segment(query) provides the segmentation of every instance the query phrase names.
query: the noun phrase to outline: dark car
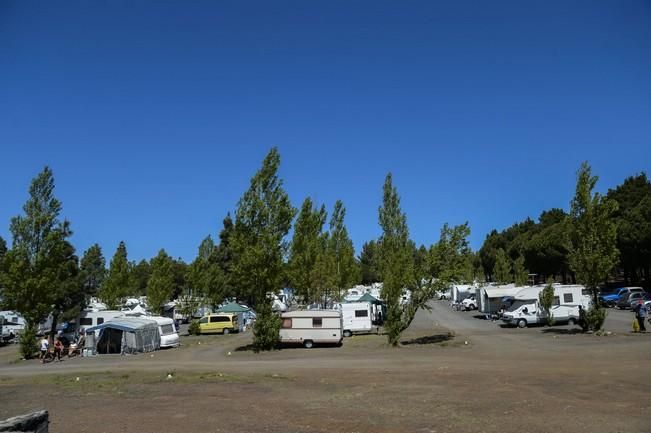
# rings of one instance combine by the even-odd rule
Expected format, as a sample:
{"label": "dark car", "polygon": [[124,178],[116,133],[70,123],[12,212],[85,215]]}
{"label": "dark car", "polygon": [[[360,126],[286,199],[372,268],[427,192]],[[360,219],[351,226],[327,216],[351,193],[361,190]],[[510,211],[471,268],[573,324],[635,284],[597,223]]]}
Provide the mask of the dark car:
{"label": "dark car", "polygon": [[[633,288],[627,293],[622,295],[616,305],[618,309],[629,309],[630,307],[630,301],[632,300],[631,295],[637,293],[644,294],[644,290],[641,288]],[[638,296],[640,295],[635,295]]]}

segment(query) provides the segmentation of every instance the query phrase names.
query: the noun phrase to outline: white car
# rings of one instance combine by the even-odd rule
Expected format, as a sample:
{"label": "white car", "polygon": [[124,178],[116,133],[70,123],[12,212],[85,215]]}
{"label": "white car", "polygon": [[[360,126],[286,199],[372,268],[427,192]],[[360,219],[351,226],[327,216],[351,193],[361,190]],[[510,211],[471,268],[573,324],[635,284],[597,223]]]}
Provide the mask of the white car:
{"label": "white car", "polygon": [[466,311],[472,310],[476,310],[478,308],[477,306],[477,302],[475,296],[476,295],[472,295],[467,298],[464,299],[461,304]]}

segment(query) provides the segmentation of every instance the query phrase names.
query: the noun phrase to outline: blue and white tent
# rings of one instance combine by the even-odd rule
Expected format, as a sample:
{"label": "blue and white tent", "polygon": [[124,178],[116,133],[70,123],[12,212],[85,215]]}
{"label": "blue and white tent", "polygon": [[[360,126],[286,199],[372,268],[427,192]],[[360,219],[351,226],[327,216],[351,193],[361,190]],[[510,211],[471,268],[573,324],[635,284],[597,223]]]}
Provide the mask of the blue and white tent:
{"label": "blue and white tent", "polygon": [[94,346],[96,353],[105,354],[116,353],[125,354],[129,354],[141,352],[149,352],[160,349],[160,335],[158,329],[158,324],[155,320],[138,317],[117,317],[99,325],[85,330],[87,336],[94,335],[95,331],[99,330],[99,335]]}

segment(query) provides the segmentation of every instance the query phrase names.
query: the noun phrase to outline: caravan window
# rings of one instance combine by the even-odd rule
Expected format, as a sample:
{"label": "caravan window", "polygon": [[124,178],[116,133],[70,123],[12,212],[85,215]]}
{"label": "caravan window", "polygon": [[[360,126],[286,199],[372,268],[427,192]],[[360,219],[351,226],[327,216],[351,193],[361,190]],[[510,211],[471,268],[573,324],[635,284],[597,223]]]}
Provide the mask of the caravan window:
{"label": "caravan window", "polygon": [[292,327],[292,319],[290,318],[284,318],[282,321],[281,328],[287,329],[291,329]]}
{"label": "caravan window", "polygon": [[99,317],[97,320],[97,325],[100,325],[104,323],[104,318]]}
{"label": "caravan window", "polygon": [[560,306],[560,297],[558,296],[554,296],[552,304],[554,306]]}
{"label": "caravan window", "polygon": [[368,317],[368,311],[366,310],[355,310],[355,317]]}
{"label": "caravan window", "polygon": [[563,295],[564,299],[564,303],[572,303],[573,301],[573,295],[571,293],[567,293]]}
{"label": "caravan window", "polygon": [[164,335],[172,334],[174,333],[174,329],[173,324],[167,324],[161,326],[161,334]]}
{"label": "caravan window", "polygon": [[321,328],[322,326],[322,318],[313,318],[312,321],[312,327],[315,328]]}
{"label": "caravan window", "polygon": [[92,318],[85,317],[80,319],[80,326],[92,326]]}

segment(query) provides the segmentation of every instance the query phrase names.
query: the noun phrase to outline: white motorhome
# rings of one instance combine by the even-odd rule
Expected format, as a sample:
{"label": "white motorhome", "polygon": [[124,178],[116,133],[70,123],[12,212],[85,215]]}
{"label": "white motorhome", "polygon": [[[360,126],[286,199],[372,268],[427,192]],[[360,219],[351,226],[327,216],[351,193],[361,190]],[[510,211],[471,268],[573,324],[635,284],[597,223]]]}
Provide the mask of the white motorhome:
{"label": "white motorhome", "polygon": [[0,311],[0,315],[4,317],[4,320],[2,330],[3,335],[6,340],[10,340],[18,336],[24,329],[26,325],[26,322],[24,318],[20,313],[10,310]]}
{"label": "white motorhome", "polygon": [[515,284],[509,284],[507,285],[489,285],[481,287],[476,290],[477,307],[480,312],[490,316],[496,315],[502,309],[503,303],[503,299],[506,297],[513,297],[525,287],[521,286],[515,286]]}
{"label": "white motorhome", "polygon": [[[117,317],[123,317],[126,315],[124,311],[112,310],[93,311],[89,311],[83,310],[79,315],[77,321],[77,333],[81,328],[86,329],[91,327],[95,327],[104,323],[105,322]],[[96,335],[99,336],[99,331],[96,331]]]}
{"label": "white motorhome", "polygon": [[[509,309],[502,315],[502,319],[506,324],[515,325],[521,328],[526,327],[531,324],[536,324],[547,323],[547,316],[539,302],[539,295],[546,285],[540,285],[522,289],[514,296],[515,300]],[[579,305],[588,310],[592,306],[589,294],[585,287],[580,285],[564,285],[554,284],[554,298],[550,312],[553,318],[556,323],[568,323],[572,325],[578,323],[579,317]]]}
{"label": "white motorhome", "polygon": [[368,333],[373,331],[374,327],[372,322],[373,314],[371,302],[353,302],[340,304],[340,310],[342,314],[343,326],[343,337],[349,337],[356,333]]}
{"label": "white motorhome", "polygon": [[330,310],[301,310],[283,313],[281,315],[282,322],[279,337],[281,344],[301,344],[307,348],[311,348],[316,344],[324,343],[341,344],[343,336],[342,321],[342,315],[340,311]]}

